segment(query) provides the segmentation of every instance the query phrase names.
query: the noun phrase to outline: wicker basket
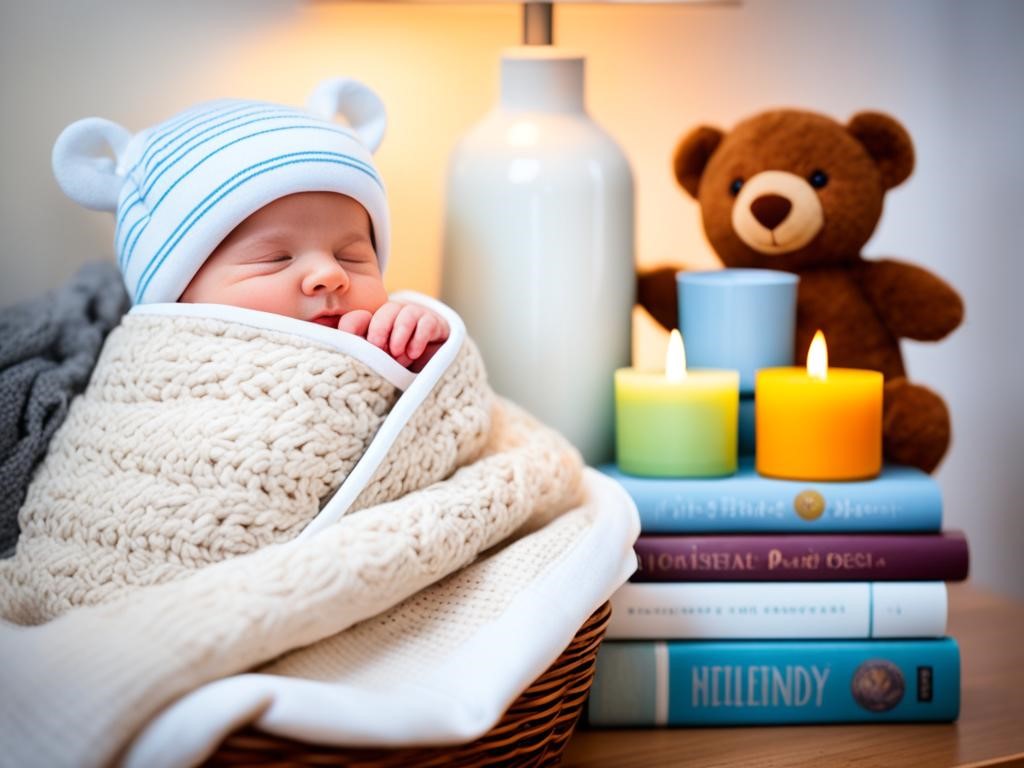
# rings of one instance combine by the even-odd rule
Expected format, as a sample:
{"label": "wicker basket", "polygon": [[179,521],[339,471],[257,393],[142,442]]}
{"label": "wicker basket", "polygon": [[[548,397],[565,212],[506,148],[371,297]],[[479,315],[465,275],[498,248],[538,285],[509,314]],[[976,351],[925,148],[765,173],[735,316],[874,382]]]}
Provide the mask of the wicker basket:
{"label": "wicker basket", "polygon": [[391,749],[354,749],[314,745],[271,736],[252,728],[246,728],[228,737],[206,765],[220,766],[354,766],[380,768],[403,768],[407,766],[544,766],[557,765],[577,723],[593,678],[596,655],[610,616],[610,605],[606,602],[588,619],[559,658],[513,702],[500,721],[485,735],[470,743],[440,747],[418,747]]}

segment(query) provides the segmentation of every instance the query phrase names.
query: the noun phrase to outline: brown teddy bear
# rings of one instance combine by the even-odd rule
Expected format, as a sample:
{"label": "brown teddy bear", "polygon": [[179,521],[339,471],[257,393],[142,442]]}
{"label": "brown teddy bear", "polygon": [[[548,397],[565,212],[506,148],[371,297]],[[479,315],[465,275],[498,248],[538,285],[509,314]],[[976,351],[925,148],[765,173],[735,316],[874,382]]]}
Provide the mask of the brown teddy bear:
{"label": "brown teddy bear", "polygon": [[[891,260],[865,260],[860,253],[880,219],[885,192],[906,180],[914,166],[914,149],[908,132],[893,118],[873,111],[856,114],[845,126],[825,116],[791,109],[765,112],[739,123],[730,133],[702,125],[683,137],[674,154],[674,171],[679,184],[701,204],[705,234],[725,266],[781,269],[799,274],[796,349],[797,364],[803,364],[813,334],[819,327],[826,335],[831,366],[877,369],[885,375],[883,450],[886,460],[933,470],[944,455],[950,439],[950,418],[943,400],[931,390],[908,381],[899,346],[899,338],[934,341],[948,335],[963,319],[963,304],[957,293],[938,277],[917,266]],[[665,268],[639,275],[639,301],[665,328],[677,325],[675,269]]]}

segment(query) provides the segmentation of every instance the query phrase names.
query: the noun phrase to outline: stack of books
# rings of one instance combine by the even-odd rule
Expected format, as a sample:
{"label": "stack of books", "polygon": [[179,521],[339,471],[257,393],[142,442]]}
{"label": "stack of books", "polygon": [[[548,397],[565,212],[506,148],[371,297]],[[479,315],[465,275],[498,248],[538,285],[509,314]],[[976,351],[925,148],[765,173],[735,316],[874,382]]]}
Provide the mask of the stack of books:
{"label": "stack of books", "polygon": [[734,477],[666,479],[627,476],[611,465],[600,469],[621,483],[637,504],[643,530],[636,546],[640,569],[612,598],[612,619],[598,658],[588,709],[592,726],[672,726],[956,720],[959,708],[959,650],[954,640],[946,636],[947,604],[946,582],[966,579],[968,568],[967,542],[961,532],[942,532],[942,496],[935,480],[914,468],[886,466],[876,479],[860,482],[812,482],[769,479],[758,475],[749,456]]}

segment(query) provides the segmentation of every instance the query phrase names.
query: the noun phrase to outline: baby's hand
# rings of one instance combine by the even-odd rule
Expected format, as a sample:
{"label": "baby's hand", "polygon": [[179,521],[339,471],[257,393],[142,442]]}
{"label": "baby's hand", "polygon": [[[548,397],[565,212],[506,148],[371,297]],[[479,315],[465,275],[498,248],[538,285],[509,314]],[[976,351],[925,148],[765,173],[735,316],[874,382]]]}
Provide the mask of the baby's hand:
{"label": "baby's hand", "polygon": [[359,310],[349,311],[340,317],[338,325],[339,330],[365,338],[372,318],[372,313],[367,310]]}
{"label": "baby's hand", "polygon": [[448,338],[449,330],[444,320],[431,310],[418,305],[388,302],[373,313],[363,310],[357,310],[344,314],[339,321],[339,329],[365,337],[368,341],[391,355],[400,364],[415,371],[420,370],[442,343]]}

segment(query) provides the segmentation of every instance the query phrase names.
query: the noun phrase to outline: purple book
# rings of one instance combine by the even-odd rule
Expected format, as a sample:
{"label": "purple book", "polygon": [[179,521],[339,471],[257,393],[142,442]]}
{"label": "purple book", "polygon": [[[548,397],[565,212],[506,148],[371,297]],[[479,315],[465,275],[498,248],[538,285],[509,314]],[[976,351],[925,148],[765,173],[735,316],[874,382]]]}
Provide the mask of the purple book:
{"label": "purple book", "polygon": [[966,538],[960,530],[935,534],[699,535],[641,535],[635,545],[640,565],[631,581],[914,581],[918,580],[959,581],[966,579],[968,571],[968,550]]}

